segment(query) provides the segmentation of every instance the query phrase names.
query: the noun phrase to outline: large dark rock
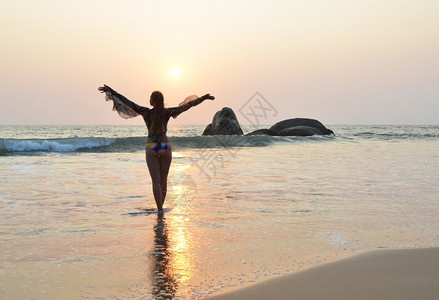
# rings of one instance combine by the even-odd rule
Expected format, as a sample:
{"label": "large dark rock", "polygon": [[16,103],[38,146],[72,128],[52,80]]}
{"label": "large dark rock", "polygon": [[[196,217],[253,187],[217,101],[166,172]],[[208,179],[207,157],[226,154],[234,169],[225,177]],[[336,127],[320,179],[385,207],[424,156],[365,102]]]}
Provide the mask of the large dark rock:
{"label": "large dark rock", "polygon": [[313,119],[301,118],[294,118],[279,122],[274,125],[268,129],[260,129],[245,135],[259,135],[284,136],[304,136],[323,135],[327,135],[334,134],[334,132],[326,127],[318,121]]}
{"label": "large dark rock", "polygon": [[204,131],[202,135],[243,135],[243,132],[240,126],[236,116],[232,109],[225,106],[221,111],[219,111],[214,115],[212,123],[207,126]]}
{"label": "large dark rock", "polygon": [[269,129],[258,129],[258,130],[251,132],[247,134],[246,135],[246,136],[253,135],[267,135],[276,136],[280,135],[276,132]]}
{"label": "large dark rock", "polygon": [[331,130],[326,128],[323,124],[318,121],[314,119],[300,118],[295,118],[291,119],[288,119],[277,123],[273,125],[270,129],[271,130],[280,133],[282,130],[293,127],[302,126],[310,127],[318,129],[321,132],[320,135],[328,135],[333,134],[335,133]]}
{"label": "large dark rock", "polygon": [[282,136],[305,136],[322,135],[322,132],[318,129],[313,127],[305,126],[296,126],[294,127],[289,127],[281,130],[279,133]]}

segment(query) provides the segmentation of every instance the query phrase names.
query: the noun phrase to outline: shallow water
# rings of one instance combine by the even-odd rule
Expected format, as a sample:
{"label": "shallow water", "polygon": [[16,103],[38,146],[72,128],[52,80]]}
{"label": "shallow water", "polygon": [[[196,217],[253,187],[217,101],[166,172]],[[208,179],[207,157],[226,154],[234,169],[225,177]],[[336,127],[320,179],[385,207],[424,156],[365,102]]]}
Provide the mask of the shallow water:
{"label": "shallow water", "polygon": [[[439,140],[439,127],[353,126],[330,126],[337,134],[332,137],[289,138],[183,138],[199,134],[200,127],[174,128],[173,155],[165,214],[155,213],[149,176],[138,140],[129,140],[124,147],[64,151],[60,148],[9,150],[0,157],[0,243],[0,299],[57,299],[62,292],[63,298],[157,298],[196,299],[368,250],[379,248],[412,248],[437,246],[439,239]],[[111,127],[107,132],[98,127],[50,128],[43,133],[31,128],[2,128],[2,138],[19,144],[24,138],[39,143],[46,139],[102,137],[108,139],[143,136],[143,127]]]}

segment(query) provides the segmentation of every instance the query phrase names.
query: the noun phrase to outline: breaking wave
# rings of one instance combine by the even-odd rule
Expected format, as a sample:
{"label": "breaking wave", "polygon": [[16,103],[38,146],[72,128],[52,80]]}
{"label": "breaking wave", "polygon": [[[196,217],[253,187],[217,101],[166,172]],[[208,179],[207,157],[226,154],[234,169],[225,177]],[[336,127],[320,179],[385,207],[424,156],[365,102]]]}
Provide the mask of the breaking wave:
{"label": "breaking wave", "polygon": [[[202,136],[193,130],[184,128],[179,131],[175,131],[176,135],[169,137],[174,149],[211,148],[252,147],[262,147],[280,144],[291,144],[336,141],[347,142],[362,140],[402,141],[407,140],[435,140],[439,138],[439,126],[335,126],[336,135],[303,137],[287,137],[262,135],[246,136]],[[111,127],[104,130],[100,127],[81,127],[76,131],[69,127],[61,127],[58,134],[66,132],[71,135],[82,133],[80,137],[65,137],[51,138],[56,134],[52,133],[50,138],[41,135],[44,130],[37,131],[33,129],[24,135],[27,138],[17,138],[11,134],[2,135],[9,138],[0,138],[0,156],[11,155],[36,155],[48,153],[107,152],[129,152],[144,151],[146,138],[138,134],[144,131],[144,127],[117,127],[111,132]],[[120,132],[134,135],[130,137],[121,137]],[[33,138],[28,137],[32,134],[40,134]]]}
{"label": "breaking wave", "polygon": [[[146,137],[111,138],[91,137],[89,138],[70,138],[48,139],[0,139],[0,155],[7,155],[49,153],[97,152],[133,152],[143,150],[145,147]],[[281,143],[291,143],[293,139],[286,137],[256,136],[197,136],[195,137],[170,137],[171,144],[176,148],[182,149],[191,148],[254,147],[261,147]],[[296,141],[301,138],[295,138]]]}

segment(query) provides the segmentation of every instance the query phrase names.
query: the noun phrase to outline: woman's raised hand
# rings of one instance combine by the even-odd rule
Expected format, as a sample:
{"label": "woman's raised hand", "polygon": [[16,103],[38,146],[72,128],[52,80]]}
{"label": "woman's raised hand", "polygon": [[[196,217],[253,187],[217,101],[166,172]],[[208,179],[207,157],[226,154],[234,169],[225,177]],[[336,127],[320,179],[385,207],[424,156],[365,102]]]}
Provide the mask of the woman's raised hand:
{"label": "woman's raised hand", "polygon": [[103,87],[99,87],[98,90],[102,93],[109,91],[113,91],[112,90],[109,86],[105,85]]}
{"label": "woman's raised hand", "polygon": [[205,100],[207,99],[212,100],[216,99],[215,98],[215,97],[209,94],[207,94],[201,97]]}

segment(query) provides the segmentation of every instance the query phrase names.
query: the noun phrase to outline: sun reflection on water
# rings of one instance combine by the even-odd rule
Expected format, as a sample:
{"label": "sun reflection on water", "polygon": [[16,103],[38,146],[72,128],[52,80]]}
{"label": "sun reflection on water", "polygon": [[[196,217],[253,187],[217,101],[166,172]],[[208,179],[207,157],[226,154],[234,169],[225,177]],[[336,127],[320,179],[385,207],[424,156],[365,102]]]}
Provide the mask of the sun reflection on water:
{"label": "sun reflection on water", "polygon": [[170,263],[173,259],[173,254],[169,246],[168,230],[165,218],[163,214],[159,214],[157,218],[157,222],[154,228],[154,247],[150,254],[152,259],[151,278],[153,282],[152,293],[155,297],[173,298],[177,290],[178,285],[176,277],[173,269],[169,267]]}
{"label": "sun reflection on water", "polygon": [[152,259],[150,278],[153,282],[152,289],[153,296],[157,298],[169,299],[179,295],[185,295],[188,291],[188,283],[196,274],[193,255],[194,251],[194,245],[193,234],[190,229],[193,221],[188,217],[188,210],[190,210],[191,204],[197,193],[197,185],[193,178],[187,174],[186,170],[192,166],[185,164],[175,164],[171,173],[168,179],[168,193],[165,205],[172,207],[172,211],[157,215],[157,221],[154,227],[154,246],[149,255]]}
{"label": "sun reflection on water", "polygon": [[174,258],[175,259],[171,260],[170,267],[175,270],[179,277],[179,282],[183,283],[190,279],[193,275],[194,271],[193,263],[191,254],[192,254],[191,248],[193,248],[191,235],[187,228],[187,224],[191,221],[183,216],[173,216],[170,218],[170,222],[173,228],[170,232],[171,250],[174,254]]}
{"label": "sun reflection on water", "polygon": [[195,181],[192,177],[187,175],[183,172],[176,172],[169,176],[168,182],[169,198],[169,202],[174,206],[180,208],[190,206],[192,201],[195,197],[197,193],[197,185]]}
{"label": "sun reflection on water", "polygon": [[190,233],[188,229],[191,219],[183,215],[185,209],[175,208],[171,215],[159,214],[157,217],[157,222],[154,228],[154,247],[150,252],[150,256],[152,260],[150,276],[153,283],[152,288],[152,294],[156,297],[167,299],[173,298],[177,293],[178,288],[193,277],[194,273],[194,267],[192,255],[193,251],[193,241]]}

